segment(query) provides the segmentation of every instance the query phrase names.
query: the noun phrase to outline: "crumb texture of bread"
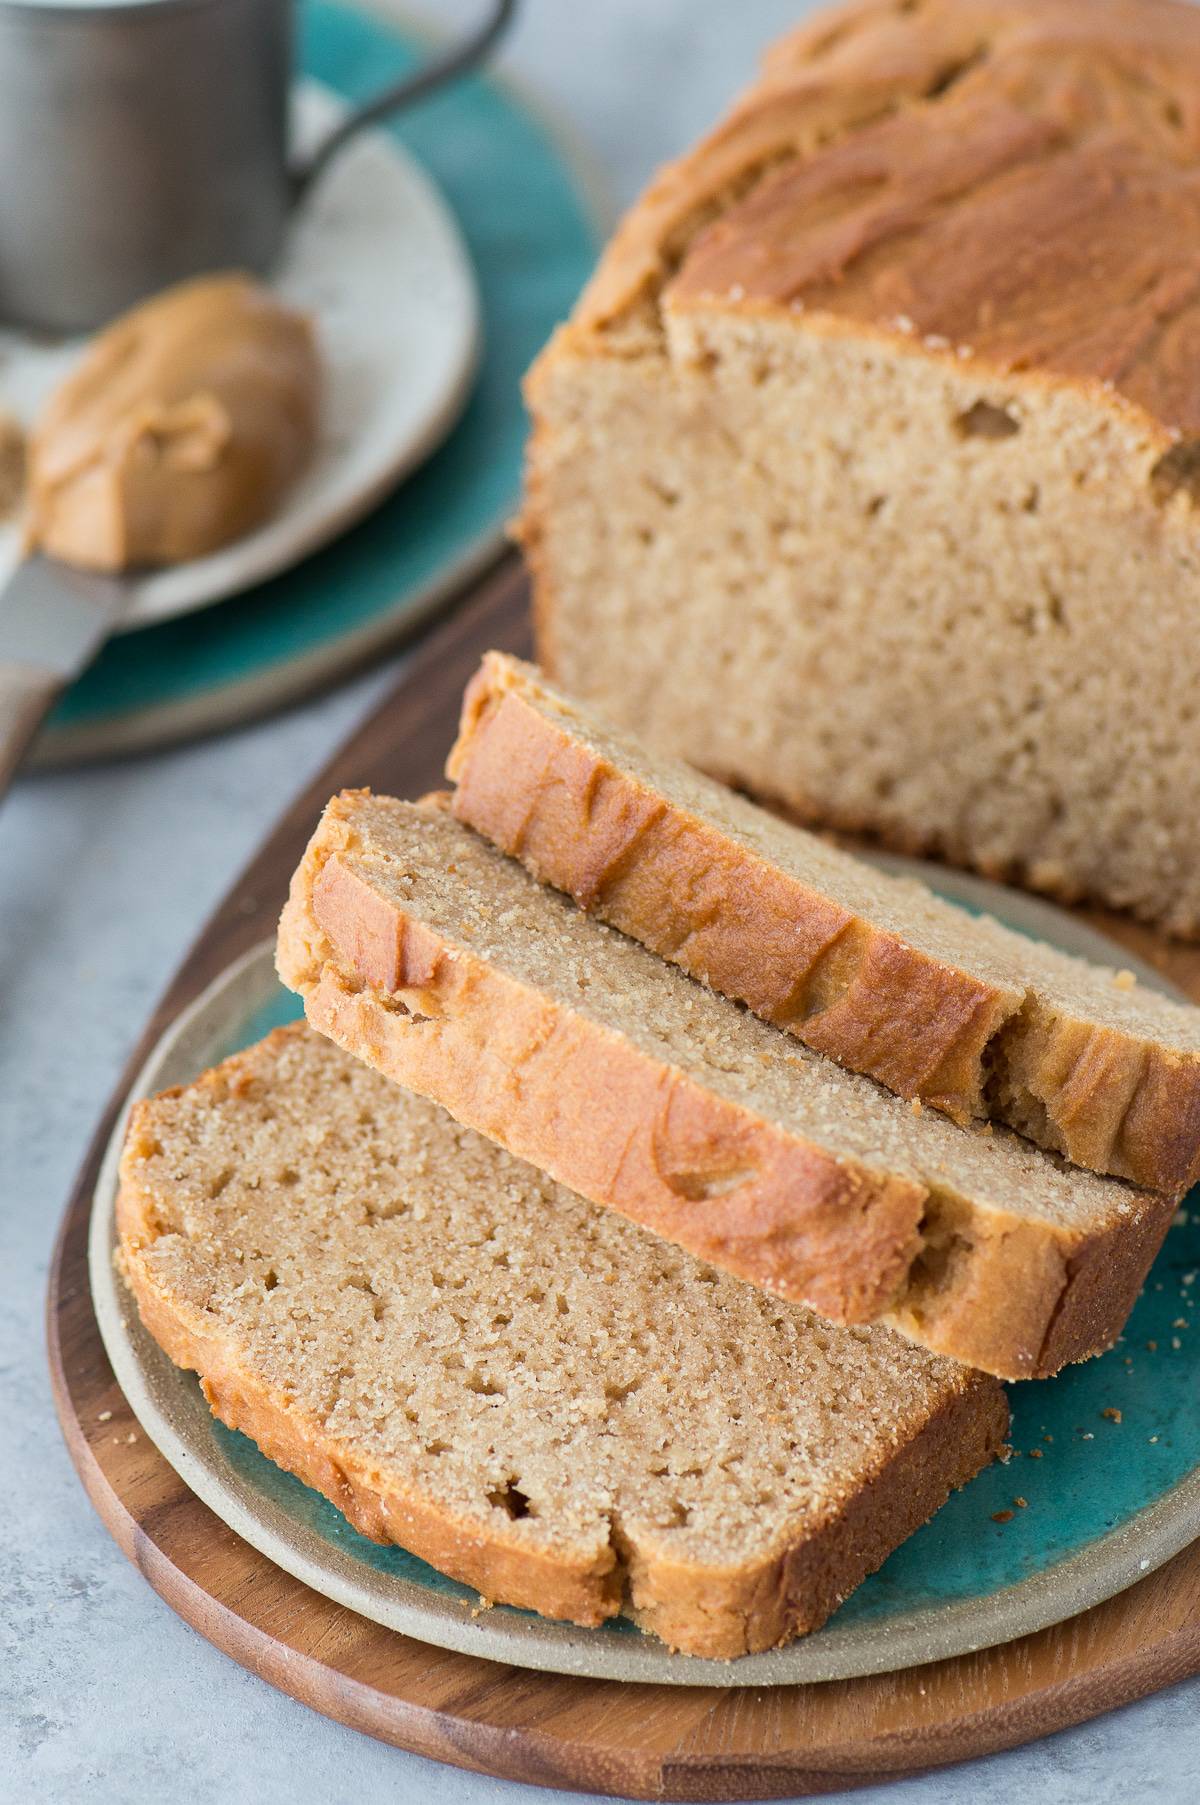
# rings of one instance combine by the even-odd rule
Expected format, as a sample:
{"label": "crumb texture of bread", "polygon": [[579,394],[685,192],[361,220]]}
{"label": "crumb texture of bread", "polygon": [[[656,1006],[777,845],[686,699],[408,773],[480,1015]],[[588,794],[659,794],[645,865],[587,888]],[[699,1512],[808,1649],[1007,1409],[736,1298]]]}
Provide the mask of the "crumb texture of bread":
{"label": "crumb texture of bread", "polygon": [[148,1328],[175,1363],[197,1370],[213,1412],[333,1501],[365,1536],[406,1547],[491,1598],[593,1626],[624,1610],[675,1648],[724,1659],[769,1647],[817,1627],[857,1583],[1000,1449],[1008,1426],[1002,1387],[878,1328],[830,1329],[803,1307],[772,1298],[588,1204],[297,1023],[184,1087],[136,1107],[124,1155],[119,1202],[120,1264]]}
{"label": "crumb texture of bread", "polygon": [[657,758],[517,659],[492,651],[466,691],[458,740],[448,761],[455,815],[587,910],[826,1055],[958,1120],[992,1117],[1079,1165],[1179,1196],[1200,1178],[1200,1010],[1155,994],[1115,969],[1096,966],[944,902],[923,886],[890,876],[675,761]]}
{"label": "crumb texture of bread", "polygon": [[387,1076],[439,1102],[457,1117],[589,1198],[619,1211],[708,1261],[839,1322],[887,1321],[929,1347],[1004,1378],[1043,1376],[1108,1345],[1119,1331],[1174,1211],[1171,1200],[1063,1164],[1004,1128],[963,1129],[933,1110],[920,1113],[867,1078],[840,1068],[580,910],[455,819],[443,800],[414,804],[348,791],[330,802],[294,879],[279,930],[277,960],[282,980],[302,996],[310,1024]]}
{"label": "crumb texture of bread", "polygon": [[534,576],[539,658],[560,682],[654,744],[818,823],[871,833],[904,851],[926,851],[1067,899],[1095,898],[1187,935],[1200,935],[1200,845],[1193,829],[1200,679],[1200,293],[1193,253],[1200,226],[1200,14],[1178,0],[871,0],[818,15],[773,50],[756,81],[709,138],[662,172],[619,228],[589,288],[530,375],[533,426],[521,533]]}

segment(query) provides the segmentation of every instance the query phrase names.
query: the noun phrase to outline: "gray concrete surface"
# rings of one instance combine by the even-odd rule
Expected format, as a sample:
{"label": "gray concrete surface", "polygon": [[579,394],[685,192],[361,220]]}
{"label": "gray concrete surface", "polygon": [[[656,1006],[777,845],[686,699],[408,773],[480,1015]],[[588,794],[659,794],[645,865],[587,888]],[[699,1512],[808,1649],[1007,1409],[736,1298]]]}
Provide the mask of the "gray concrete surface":
{"label": "gray concrete surface", "polygon": [[[259,1805],[263,1801],[419,1800],[508,1805],[555,1796],[440,1768],[328,1723],[235,1666],[177,1620],[119,1554],[93,1515],[58,1438],[44,1366],[41,1315],[47,1261],[56,1221],[95,1118],[153,1002],[211,908],[299,784],[317,768],[384,686],[382,673],[237,735],[147,760],[24,781],[0,811],[0,1469],[5,1507],[0,1545],[0,1799],[30,1805],[86,1798],[98,1805]],[[505,59],[549,95],[595,152],[620,200],[630,198],[650,167],[700,130],[751,68],[755,49],[801,10],[794,0],[528,0]],[[1105,1805],[1149,1799],[1172,1805],[1198,1798],[1200,1682],[1191,1682],[1103,1719],[1005,1756],[854,1796],[903,1805],[972,1805],[981,1795],[1039,1805]],[[467,18],[466,0],[446,0],[445,15]]]}

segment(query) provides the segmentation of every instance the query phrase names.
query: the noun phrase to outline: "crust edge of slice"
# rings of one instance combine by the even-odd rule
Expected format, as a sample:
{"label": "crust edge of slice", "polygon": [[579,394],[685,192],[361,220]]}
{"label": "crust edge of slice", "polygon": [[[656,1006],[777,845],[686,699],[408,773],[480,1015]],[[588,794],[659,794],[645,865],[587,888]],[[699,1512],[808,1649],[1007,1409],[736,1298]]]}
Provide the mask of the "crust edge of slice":
{"label": "crust edge of slice", "polygon": [[[840,1159],[687,1080],[665,1102],[682,1110],[673,1128],[667,1177],[655,1125],[662,1113],[663,1087],[684,1076],[653,1062],[621,1037],[556,1007],[372,890],[339,856],[357,844],[352,816],[361,791],[332,799],[296,873],[280,925],[277,960],[282,981],[302,996],[310,1025],[385,1075],[434,1099],[463,1121],[597,1203],[611,1207],[705,1259],[840,1322],[882,1320],[923,1345],[1005,1379],[1045,1377],[1112,1344],[1174,1213],[1170,1198],[1132,1194],[1133,1211],[1090,1233],[1018,1216]],[[527,1058],[555,1038],[555,1061]],[[798,1211],[796,1184],[810,1192]]]}
{"label": "crust edge of slice", "polygon": [[[464,694],[458,737],[446,763],[455,815],[583,907],[848,1068],[863,1071],[903,1097],[918,1097],[959,1121],[991,1115],[1029,1133],[1032,1116],[1045,1113],[1049,1146],[1080,1166],[1178,1196],[1200,1177],[1200,1059],[1101,1023],[1064,1019],[1031,991],[984,980],[908,945],[898,932],[858,917],[697,814],[670,803],[586,744],[536,668],[506,653],[488,651]],[[995,1063],[1010,1075],[1026,1105],[1013,1117],[988,1070]],[[737,909],[722,917],[713,907],[720,897],[737,899]],[[702,892],[704,910],[688,904]]]}
{"label": "crust edge of slice", "polygon": [[[214,1416],[251,1437],[271,1459],[328,1497],[361,1533],[376,1541],[403,1546],[487,1597],[594,1628],[623,1608],[672,1647],[717,1660],[763,1650],[818,1627],[850,1591],[1002,1449],[1009,1424],[1003,1389],[982,1375],[967,1372],[913,1433],[816,1523],[809,1519],[760,1557],[732,1567],[673,1559],[656,1550],[653,1538],[614,1520],[605,1547],[596,1553],[551,1554],[482,1530],[358,1455],[262,1380],[224,1331],[214,1328],[160,1283],[143,1254],[163,1228],[154,1195],[140,1177],[143,1153],[154,1140],[157,1098],[138,1104],[130,1121],[118,1198],[119,1268],[149,1332],[176,1365],[196,1371]],[[228,1084],[261,1049],[252,1047],[183,1089]],[[268,1036],[264,1046],[299,1029],[295,1024]]]}

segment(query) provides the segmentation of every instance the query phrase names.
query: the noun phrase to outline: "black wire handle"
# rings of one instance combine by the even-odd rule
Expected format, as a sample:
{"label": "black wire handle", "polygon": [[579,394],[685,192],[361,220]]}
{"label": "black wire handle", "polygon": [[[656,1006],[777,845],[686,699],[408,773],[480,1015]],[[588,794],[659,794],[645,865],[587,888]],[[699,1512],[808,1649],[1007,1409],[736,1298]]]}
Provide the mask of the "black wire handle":
{"label": "black wire handle", "polygon": [[507,28],[515,11],[517,0],[496,0],[489,17],[476,31],[440,57],[436,57],[415,74],[392,86],[345,117],[293,175],[293,197],[298,199],[351,138],[361,130],[394,111],[420,100],[447,82],[469,70],[483,59]]}

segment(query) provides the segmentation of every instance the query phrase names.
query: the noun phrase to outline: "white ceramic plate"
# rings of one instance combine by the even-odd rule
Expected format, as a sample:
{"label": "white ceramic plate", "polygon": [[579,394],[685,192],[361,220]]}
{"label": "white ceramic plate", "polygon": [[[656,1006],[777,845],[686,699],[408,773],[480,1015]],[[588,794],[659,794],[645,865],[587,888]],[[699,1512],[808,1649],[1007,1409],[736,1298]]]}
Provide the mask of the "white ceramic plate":
{"label": "white ceramic plate", "polygon": [[[476,1597],[398,1550],[379,1550],[357,1537],[332,1506],[266,1461],[252,1445],[215,1425],[194,1377],[175,1368],[145,1331],[114,1273],[116,1169],[124,1123],[116,1129],[97,1186],[89,1249],[92,1294],[103,1339],[120,1386],[147,1435],[195,1494],[252,1546],[315,1590],[373,1621],[423,1641],[519,1666],[627,1681],[730,1687],[814,1682],[891,1671],[988,1647],[1059,1622],[1121,1591],[1200,1536],[1200,1453],[1192,1451],[1197,1354],[1184,1336],[1166,1365],[1129,1372],[1119,1349],[1042,1385],[1012,1388],[1017,1455],[1053,1420],[1056,1445],[1037,1461],[994,1466],[962,1491],[819,1632],[782,1649],[725,1663],[669,1654],[657,1640],[623,1624],[590,1631],[504,1607],[478,1612]],[[168,1030],[135,1083],[131,1098],[184,1082],[266,1031],[282,996],[266,944],[231,966]],[[922,876],[946,895],[1074,952],[1133,968],[1148,986],[1169,990],[1157,973],[1058,908],[978,879],[897,859],[880,859],[890,870]],[[1130,1502],[1113,1473],[1167,1453],[1174,1427],[1177,1456],[1170,1476]],[[1173,1230],[1155,1271],[1169,1281],[1182,1263],[1200,1266],[1194,1229]],[[950,1595],[943,1582],[958,1549],[973,1564],[979,1546],[985,1563],[965,1591]],[[990,1515],[1019,1491],[1030,1494],[1018,1522],[999,1529]],[[1167,1320],[1181,1307],[1161,1279],[1146,1302]],[[1125,1404],[1124,1442],[1098,1406],[1116,1397]],[[1155,1407],[1171,1393],[1173,1414],[1145,1421],[1147,1391]],[[871,1587],[887,1607],[882,1614],[860,1608]],[[1071,1521],[1075,1498],[1092,1512],[1086,1524]]]}
{"label": "white ceramic plate", "polygon": [[[208,557],[138,578],[132,604],[118,631],[167,620],[247,589],[294,564],[359,519],[444,439],[465,403],[480,347],[480,311],[475,279],[458,227],[432,182],[392,138],[376,131],[347,146],[302,206],[274,287],[315,320],[325,369],[326,389],[319,446],[311,467],[266,526]],[[47,343],[28,335],[0,332],[0,404],[27,425],[82,352],[82,340]],[[343,103],[317,83],[307,81],[296,94],[297,142],[314,142],[344,110]],[[11,522],[0,528],[0,588],[20,557],[19,526]]]}

